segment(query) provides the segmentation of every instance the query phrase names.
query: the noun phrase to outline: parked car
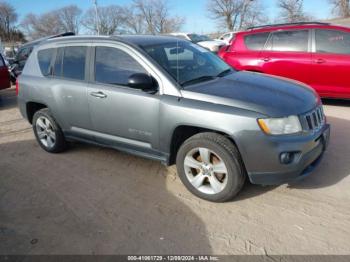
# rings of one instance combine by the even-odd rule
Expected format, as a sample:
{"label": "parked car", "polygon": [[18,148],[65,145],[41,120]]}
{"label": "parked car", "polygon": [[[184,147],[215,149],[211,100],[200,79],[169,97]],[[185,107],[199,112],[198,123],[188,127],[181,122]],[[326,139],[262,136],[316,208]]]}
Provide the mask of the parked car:
{"label": "parked car", "polygon": [[191,33],[173,33],[169,34],[172,35],[176,37],[188,40],[205,48],[211,51],[212,52],[216,53],[226,44],[222,41],[216,40],[213,40],[209,37],[204,35],[200,35]]}
{"label": "parked car", "polygon": [[9,72],[4,59],[2,55],[0,53],[0,90],[8,88],[10,88],[11,84],[10,81],[10,77]]}
{"label": "parked car", "polygon": [[4,53],[4,57],[11,65],[14,62],[16,53],[15,52],[13,48],[5,48]]}
{"label": "parked car", "polygon": [[59,35],[54,35],[38,39],[34,41],[30,42],[27,43],[20,46],[14,60],[12,64],[13,71],[16,76],[20,75],[28,58],[32,51],[35,46],[48,39],[60,37],[70,36],[75,35],[75,34],[71,32],[66,32],[68,33],[57,34]]}
{"label": "parked car", "polygon": [[48,40],[35,48],[30,56],[18,81],[18,102],[21,113],[31,123],[39,145],[48,152],[57,153],[65,149],[66,141],[77,140],[109,147],[163,162],[168,166],[176,163],[180,179],[192,193],[204,199],[219,202],[230,200],[240,191],[247,177],[253,184],[280,184],[308,175],[319,162],[328,142],[330,128],[323,113],[321,101],[315,91],[303,84],[251,72],[236,72],[216,55],[190,42],[169,37],[155,36],[133,36],[105,37],[92,36],[88,37],[67,37]]}
{"label": "parked car", "polygon": [[226,33],[222,35],[217,39],[214,40],[225,42],[224,43],[225,45],[229,45],[232,40],[234,39],[235,35],[238,32],[229,32],[227,33]]}
{"label": "parked car", "polygon": [[322,97],[335,98],[350,98],[350,28],[342,27],[324,23],[302,23],[275,25],[271,25],[254,28],[244,32],[237,33],[235,38],[231,45],[220,50],[219,55],[229,64],[238,70],[245,70],[270,74],[290,78],[307,84],[314,88]]}

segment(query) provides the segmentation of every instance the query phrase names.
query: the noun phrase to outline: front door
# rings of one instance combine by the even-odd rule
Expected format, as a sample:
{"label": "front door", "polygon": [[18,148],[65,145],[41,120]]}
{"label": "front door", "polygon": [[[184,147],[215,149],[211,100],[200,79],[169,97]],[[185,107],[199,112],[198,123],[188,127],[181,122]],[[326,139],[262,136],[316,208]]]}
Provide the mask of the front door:
{"label": "front door", "polygon": [[94,74],[93,80],[88,89],[88,96],[90,115],[97,141],[123,147],[134,148],[139,151],[147,151],[158,148],[159,124],[159,94],[150,94],[127,86],[129,76],[136,73],[148,73],[143,66],[139,63],[138,58],[132,51],[125,47],[96,46],[94,52],[95,62],[92,70]]}

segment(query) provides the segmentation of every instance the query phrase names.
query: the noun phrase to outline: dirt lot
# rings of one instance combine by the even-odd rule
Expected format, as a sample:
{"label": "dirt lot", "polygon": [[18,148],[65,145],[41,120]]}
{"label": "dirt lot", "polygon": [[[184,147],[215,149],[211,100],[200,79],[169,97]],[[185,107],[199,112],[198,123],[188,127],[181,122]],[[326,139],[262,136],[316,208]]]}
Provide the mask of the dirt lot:
{"label": "dirt lot", "polygon": [[330,147],[322,163],[313,175],[295,184],[276,187],[263,187],[247,184],[243,191],[235,201],[223,204],[213,204],[200,200],[188,193],[177,177],[174,167],[165,168],[160,163],[132,156],[112,150],[76,143],[67,152],[57,155],[46,154],[36,143],[29,124],[22,119],[17,108],[14,90],[0,91],[0,254],[190,254],[350,254],[350,102],[328,102],[324,109],[333,128]]}

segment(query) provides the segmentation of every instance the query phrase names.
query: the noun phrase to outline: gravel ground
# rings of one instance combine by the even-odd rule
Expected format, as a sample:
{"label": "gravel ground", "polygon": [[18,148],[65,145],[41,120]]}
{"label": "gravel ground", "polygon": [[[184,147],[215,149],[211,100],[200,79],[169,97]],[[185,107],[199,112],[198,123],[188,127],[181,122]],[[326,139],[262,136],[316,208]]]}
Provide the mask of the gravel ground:
{"label": "gravel ground", "polygon": [[180,182],[173,167],[167,168],[155,161],[147,160],[108,149],[77,143],[73,144],[67,152],[57,155],[46,154],[36,143],[30,125],[21,116],[17,108],[14,89],[0,91],[0,254],[244,254],[270,255],[287,254],[350,254],[350,102],[326,102],[325,111],[332,126],[332,134],[330,146],[322,162],[313,175],[297,183],[275,187],[264,187],[247,184],[236,200],[222,205],[203,201],[191,195]]}

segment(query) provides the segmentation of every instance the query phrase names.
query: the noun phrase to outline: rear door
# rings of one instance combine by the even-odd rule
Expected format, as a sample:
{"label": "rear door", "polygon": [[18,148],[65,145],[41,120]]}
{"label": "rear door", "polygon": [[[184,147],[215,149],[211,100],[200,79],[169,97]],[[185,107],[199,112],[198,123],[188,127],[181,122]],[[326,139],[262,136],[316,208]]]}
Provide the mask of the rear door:
{"label": "rear door", "polygon": [[223,55],[223,59],[230,65],[237,70],[261,71],[261,62],[259,58],[260,54],[263,50],[270,34],[269,32],[263,32],[261,33],[255,33],[241,36],[234,39],[231,43],[231,45]]}
{"label": "rear door", "polygon": [[[52,86],[51,90],[55,99],[51,105],[56,107],[51,109],[55,111],[55,115],[60,118],[61,122],[65,122],[65,128],[68,132],[77,133],[81,136],[87,133],[86,130],[91,130],[92,128],[89,115],[87,95],[88,82],[87,77],[88,73],[86,69],[89,67],[89,60],[88,56],[89,44],[81,43],[75,43],[68,46],[62,46],[57,49],[56,56],[53,66],[53,77],[50,84]],[[86,135],[86,138],[91,139],[91,135]]]}
{"label": "rear door", "polygon": [[10,79],[8,69],[1,55],[0,56],[0,90],[2,89],[9,88],[10,86]]}
{"label": "rear door", "polygon": [[339,30],[319,29],[314,29],[314,40],[315,38],[314,51],[312,58],[313,62],[312,67],[312,73],[311,75],[312,79],[311,84],[322,96],[333,97],[339,97],[350,98],[350,75],[349,77],[350,69],[350,32]]}
{"label": "rear door", "polygon": [[272,33],[264,51],[260,53],[260,58],[262,71],[268,74],[285,77],[303,82],[307,84],[310,83],[311,61],[311,30],[280,30]]}

